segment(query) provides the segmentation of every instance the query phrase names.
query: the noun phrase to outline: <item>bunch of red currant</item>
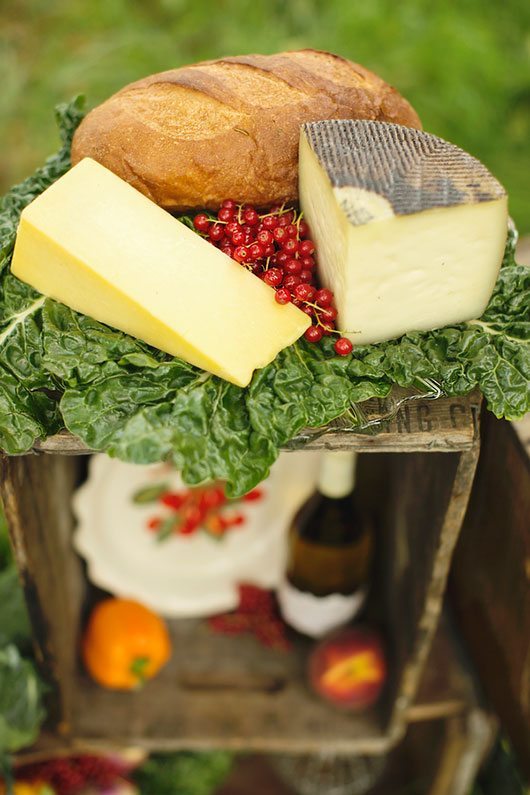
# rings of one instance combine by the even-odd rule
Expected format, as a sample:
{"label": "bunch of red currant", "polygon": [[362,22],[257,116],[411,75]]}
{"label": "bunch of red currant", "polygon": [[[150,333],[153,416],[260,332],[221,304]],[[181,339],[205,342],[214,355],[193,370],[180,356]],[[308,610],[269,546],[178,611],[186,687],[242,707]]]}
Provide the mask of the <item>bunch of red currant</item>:
{"label": "bunch of red currant", "polygon": [[[231,200],[224,200],[216,216],[201,212],[192,219],[195,230],[226,254],[241,264],[276,290],[276,301],[280,304],[293,303],[311,318],[312,324],[305,332],[305,339],[313,343],[319,342],[324,335],[339,334],[335,327],[337,313],[332,292],[325,288],[318,289],[315,280],[315,245],[309,236],[310,230],[301,213],[292,208],[274,206],[267,212],[260,214],[253,206],[237,204]],[[340,355],[350,355],[353,346],[347,338],[339,336],[334,345],[335,352]]]}

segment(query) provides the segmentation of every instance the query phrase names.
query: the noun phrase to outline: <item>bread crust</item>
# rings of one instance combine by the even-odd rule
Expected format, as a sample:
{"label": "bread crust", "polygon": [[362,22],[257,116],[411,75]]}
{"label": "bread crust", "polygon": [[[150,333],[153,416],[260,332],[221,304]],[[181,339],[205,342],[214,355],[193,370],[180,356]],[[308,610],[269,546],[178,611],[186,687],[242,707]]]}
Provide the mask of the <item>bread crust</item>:
{"label": "bread crust", "polygon": [[72,164],[86,157],[94,158],[166,209],[177,213],[199,208],[217,209],[226,197],[260,207],[297,199],[299,129],[303,122],[337,118],[350,118],[389,121],[420,129],[421,123],[414,109],[396,90],[367,69],[339,56],[316,50],[307,49],[269,56],[255,55],[222,58],[152,75],[127,86],[89,113],[76,131],[72,146]]}

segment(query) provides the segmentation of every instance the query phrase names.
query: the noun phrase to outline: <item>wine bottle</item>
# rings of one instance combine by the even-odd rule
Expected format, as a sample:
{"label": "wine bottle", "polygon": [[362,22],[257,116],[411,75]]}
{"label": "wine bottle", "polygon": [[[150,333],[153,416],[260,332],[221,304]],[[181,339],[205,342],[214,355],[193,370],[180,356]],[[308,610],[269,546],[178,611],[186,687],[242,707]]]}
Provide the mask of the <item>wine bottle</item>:
{"label": "wine bottle", "polygon": [[333,629],[346,624],[361,608],[365,600],[372,556],[373,533],[358,504],[355,488],[356,456],[355,452],[330,452],[323,453],[316,490],[301,507],[294,518],[290,530],[286,577],[277,592],[280,608],[285,621],[298,631],[312,637],[320,637]]}

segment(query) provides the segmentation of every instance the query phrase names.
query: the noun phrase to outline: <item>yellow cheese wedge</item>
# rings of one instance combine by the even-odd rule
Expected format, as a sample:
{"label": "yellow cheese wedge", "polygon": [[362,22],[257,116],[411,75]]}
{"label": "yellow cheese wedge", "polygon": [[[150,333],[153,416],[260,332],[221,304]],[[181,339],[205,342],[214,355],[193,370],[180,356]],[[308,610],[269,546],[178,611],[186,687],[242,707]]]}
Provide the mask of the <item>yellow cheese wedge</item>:
{"label": "yellow cheese wedge", "polygon": [[13,274],[47,296],[240,386],[248,385],[254,370],[270,363],[280,350],[296,341],[310,325],[310,318],[293,305],[280,306],[275,300],[274,290],[94,160],[87,158],[75,166],[29,205],[22,213],[12,264]]}

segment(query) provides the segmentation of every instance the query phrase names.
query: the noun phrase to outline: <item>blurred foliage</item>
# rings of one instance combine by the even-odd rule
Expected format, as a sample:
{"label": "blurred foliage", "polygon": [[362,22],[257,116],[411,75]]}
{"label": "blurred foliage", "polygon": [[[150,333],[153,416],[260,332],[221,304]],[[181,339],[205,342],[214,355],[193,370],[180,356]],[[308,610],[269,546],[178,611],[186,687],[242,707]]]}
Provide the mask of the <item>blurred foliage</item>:
{"label": "blurred foliage", "polygon": [[527,0],[505,0],[501,3],[481,0],[371,0],[365,3],[348,0],[216,0],[91,0],[2,0],[0,7],[0,73],[4,76],[0,103],[0,192],[35,168],[55,146],[53,106],[79,92],[86,93],[90,104],[98,103],[126,83],[150,73],[201,59],[255,51],[266,53],[309,46],[333,51],[365,64],[400,89],[416,107],[427,129],[459,144],[483,160],[506,185],[511,195],[511,210],[522,232],[530,230],[530,195],[527,184],[530,171],[530,5]]}
{"label": "blurred foliage", "polygon": [[530,795],[529,781],[525,784],[512,748],[508,740],[501,736],[497,740],[477,778],[475,785],[470,795]]}
{"label": "blurred foliage", "polygon": [[153,754],[133,775],[133,779],[139,788],[141,795],[191,795],[211,795],[220,785],[226,777],[231,769],[233,758],[230,753],[221,751],[209,752],[183,752],[163,754]]}

